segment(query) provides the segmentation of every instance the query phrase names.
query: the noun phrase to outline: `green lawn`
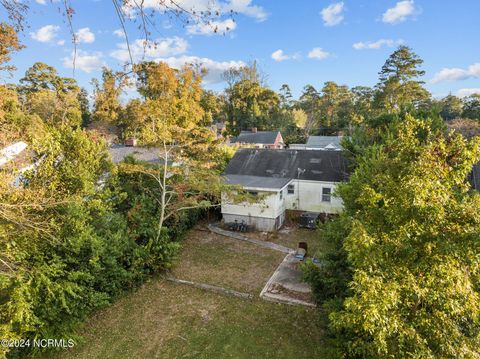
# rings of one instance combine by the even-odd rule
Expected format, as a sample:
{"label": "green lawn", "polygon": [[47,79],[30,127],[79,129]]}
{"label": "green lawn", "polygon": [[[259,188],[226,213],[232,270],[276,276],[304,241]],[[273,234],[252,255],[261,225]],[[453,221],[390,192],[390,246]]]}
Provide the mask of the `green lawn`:
{"label": "green lawn", "polygon": [[254,238],[272,242],[282,245],[289,248],[296,249],[299,241],[307,242],[308,246],[308,255],[312,256],[319,252],[326,250],[329,244],[322,240],[321,236],[318,231],[314,230],[285,226],[283,229],[277,232],[265,233],[257,233],[255,232],[247,233],[247,235]]}
{"label": "green lawn", "polygon": [[177,278],[221,286],[239,291],[255,294],[259,293],[271,275],[286,255],[283,253],[260,247],[251,243],[243,242],[212,233],[195,229],[190,231],[182,245],[182,249],[180,257],[173,269],[172,274]]}
{"label": "green lawn", "polygon": [[77,332],[83,338],[72,350],[48,356],[58,358],[224,358],[327,358],[328,347],[322,337],[326,320],[317,309],[266,302],[258,297],[259,292],[282,258],[282,254],[255,246],[249,243],[239,242],[194,229],[187,237],[182,251],[173,273],[178,278],[218,285],[255,294],[255,299],[249,300],[226,296],[183,285],[170,282],[160,277],[151,280],[136,291],[121,298],[111,306],[94,314]]}

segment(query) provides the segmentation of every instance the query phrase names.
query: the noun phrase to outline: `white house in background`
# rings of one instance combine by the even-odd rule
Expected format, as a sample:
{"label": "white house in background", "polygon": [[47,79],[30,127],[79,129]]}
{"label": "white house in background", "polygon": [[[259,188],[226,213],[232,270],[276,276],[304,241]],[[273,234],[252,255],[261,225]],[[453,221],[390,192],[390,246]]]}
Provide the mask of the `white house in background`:
{"label": "white house in background", "polygon": [[28,144],[22,141],[18,141],[0,150],[0,170],[8,172],[13,175],[11,185],[14,187],[19,187],[24,177],[24,173],[37,167],[40,163],[42,159],[34,160],[34,152],[26,150],[28,148]]}
{"label": "white house in background", "polygon": [[16,157],[22,153],[28,146],[25,142],[21,141],[19,141],[0,150],[0,167],[2,166]]}
{"label": "white house in background", "polygon": [[306,144],[290,144],[288,148],[293,149],[319,150],[342,151],[341,141],[344,136],[309,136]]}
{"label": "white house in background", "polygon": [[333,195],[337,184],[348,179],[347,162],[340,151],[282,150],[256,149],[239,149],[229,163],[224,173],[227,184],[237,185],[241,186],[251,194],[258,197],[258,201],[253,203],[247,202],[235,203],[229,199],[227,195],[223,195],[221,211],[225,222],[243,221],[250,226],[262,231],[273,231],[278,229],[284,224],[285,210],[293,210],[332,214],[341,212],[343,208],[343,203],[341,199]]}

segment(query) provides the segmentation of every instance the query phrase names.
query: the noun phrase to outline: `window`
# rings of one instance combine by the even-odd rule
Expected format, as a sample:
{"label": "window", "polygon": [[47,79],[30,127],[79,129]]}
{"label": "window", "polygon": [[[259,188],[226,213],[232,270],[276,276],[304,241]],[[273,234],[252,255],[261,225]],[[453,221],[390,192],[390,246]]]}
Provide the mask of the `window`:
{"label": "window", "polygon": [[331,188],[327,187],[323,187],[322,190],[322,202],[331,202]]}
{"label": "window", "polygon": [[283,191],[282,189],[279,193],[280,200],[284,199],[283,198]]}
{"label": "window", "polygon": [[257,196],[258,194],[258,192],[256,191],[248,191],[249,194],[253,196]]}
{"label": "window", "polygon": [[291,185],[288,185],[287,189],[287,193],[290,194],[294,194],[295,192],[295,186],[293,184],[289,184]]}

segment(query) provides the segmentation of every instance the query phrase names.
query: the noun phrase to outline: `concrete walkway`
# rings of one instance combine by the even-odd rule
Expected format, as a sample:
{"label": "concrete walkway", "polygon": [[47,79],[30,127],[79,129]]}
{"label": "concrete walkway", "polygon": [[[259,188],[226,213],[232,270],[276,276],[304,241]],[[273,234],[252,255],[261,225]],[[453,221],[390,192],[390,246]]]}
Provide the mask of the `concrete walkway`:
{"label": "concrete walkway", "polygon": [[208,227],[211,231],[217,234],[229,237],[235,239],[252,243],[263,247],[282,252],[288,254],[294,253],[294,250],[275,243],[264,241],[252,239],[239,233],[226,230],[222,229],[215,225],[209,223]]}
{"label": "concrete walkway", "polygon": [[296,268],[299,261],[293,254],[287,255],[268,281],[259,295],[264,299],[276,302],[308,306],[315,307],[311,295],[311,289],[309,285],[302,281],[302,273]]}
{"label": "concrete walkway", "polygon": [[253,239],[236,232],[225,230],[213,224],[209,224],[207,228],[214,233],[235,239],[251,243],[287,254],[284,259],[270,278],[260,293],[260,297],[266,300],[281,303],[295,305],[302,305],[311,307],[315,307],[311,295],[311,289],[309,285],[302,281],[302,273],[297,267],[299,260],[295,258],[295,251],[294,250],[275,243]]}

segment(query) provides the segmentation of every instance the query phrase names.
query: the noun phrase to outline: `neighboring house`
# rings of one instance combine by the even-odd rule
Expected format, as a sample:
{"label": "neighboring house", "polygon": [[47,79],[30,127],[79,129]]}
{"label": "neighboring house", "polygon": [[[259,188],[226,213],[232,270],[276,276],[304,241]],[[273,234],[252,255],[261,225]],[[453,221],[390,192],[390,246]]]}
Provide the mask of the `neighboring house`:
{"label": "neighboring house", "polygon": [[344,136],[309,136],[306,144],[290,144],[289,147],[291,149],[296,149],[301,150],[299,149],[312,150],[327,150],[340,151],[342,150],[341,141]]}
{"label": "neighboring house", "polygon": [[[109,151],[111,159],[114,164],[118,164],[125,160],[126,157],[131,156],[136,160],[139,161],[154,165],[162,165],[165,163],[162,157],[164,151],[155,147],[139,147],[128,145],[115,144],[110,147]],[[181,165],[181,162],[177,162],[168,160],[168,167],[176,167]],[[167,174],[167,178],[171,177],[172,173],[169,171]]]}
{"label": "neighboring house", "polygon": [[285,148],[283,137],[279,131],[258,131],[255,127],[250,131],[243,131],[236,137],[231,140],[231,144],[241,147],[243,146],[257,148],[277,149],[281,149]]}
{"label": "neighboring house", "polygon": [[342,149],[340,144],[343,136],[310,136],[307,141],[306,145],[306,149],[315,150],[330,150],[341,151]]}
{"label": "neighboring house", "polygon": [[22,153],[28,146],[25,142],[21,141],[19,141],[0,150],[0,167],[2,166],[16,157]]}
{"label": "neighboring house", "polygon": [[222,214],[225,222],[243,221],[258,230],[267,231],[273,231],[279,229],[283,224],[285,217],[285,210],[293,210],[333,214],[341,212],[343,208],[343,203],[341,199],[333,195],[337,184],[348,180],[348,173],[347,162],[340,151],[279,150],[259,149],[239,149],[229,163],[224,173],[227,184],[238,185],[258,198],[257,202],[252,202],[233,203],[225,193],[222,197]]}
{"label": "neighboring house", "polygon": [[8,171],[14,175],[11,185],[14,187],[19,187],[24,177],[24,172],[37,168],[42,159],[34,160],[34,152],[30,150],[27,150],[28,144],[22,141],[18,141],[0,150],[0,169]]}
{"label": "neighboring house", "polygon": [[130,146],[118,144],[110,146],[109,151],[113,163],[117,164],[121,162],[128,156],[133,156],[136,160],[154,164],[157,163],[162,163],[159,157],[160,151],[158,148],[153,148]]}

